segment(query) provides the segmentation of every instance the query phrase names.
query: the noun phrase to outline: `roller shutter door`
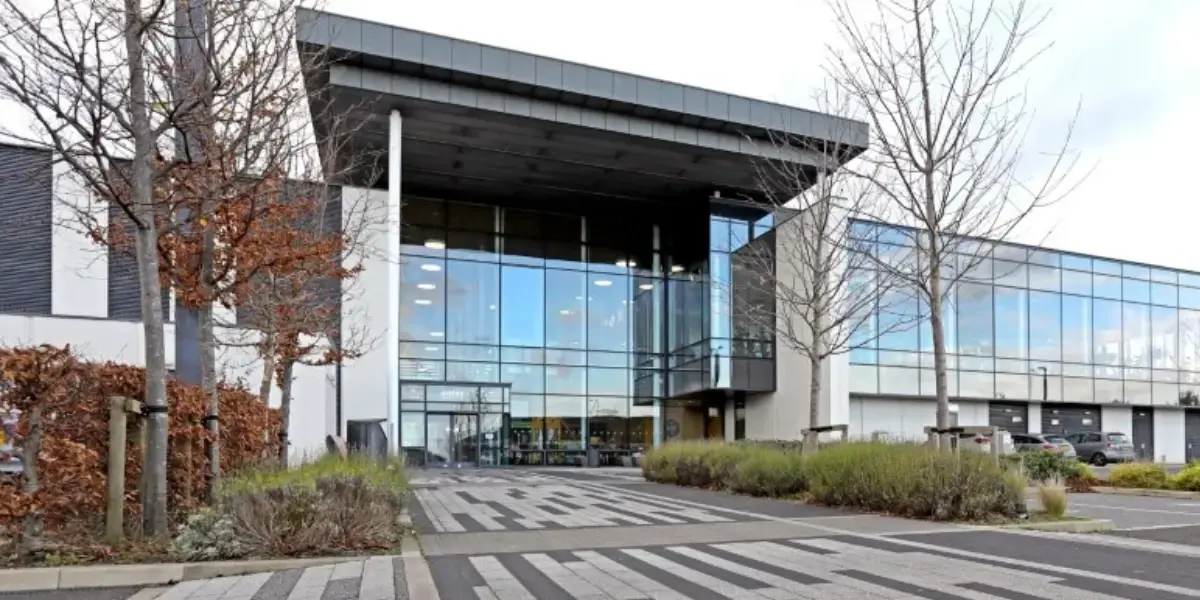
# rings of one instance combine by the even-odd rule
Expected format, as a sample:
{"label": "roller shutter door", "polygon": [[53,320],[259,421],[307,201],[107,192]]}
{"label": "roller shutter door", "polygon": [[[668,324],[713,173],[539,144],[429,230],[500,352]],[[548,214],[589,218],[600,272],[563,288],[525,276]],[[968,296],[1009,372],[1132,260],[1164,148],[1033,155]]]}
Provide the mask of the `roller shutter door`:
{"label": "roller shutter door", "polygon": [[1028,432],[1028,405],[1023,403],[1005,403],[991,402],[989,406],[989,425],[1002,428],[1010,433],[1023,434]]}
{"label": "roller shutter door", "polygon": [[1088,405],[1063,405],[1053,406],[1049,404],[1042,404],[1042,433],[1055,433],[1066,434],[1080,432],[1101,432],[1100,407]]}

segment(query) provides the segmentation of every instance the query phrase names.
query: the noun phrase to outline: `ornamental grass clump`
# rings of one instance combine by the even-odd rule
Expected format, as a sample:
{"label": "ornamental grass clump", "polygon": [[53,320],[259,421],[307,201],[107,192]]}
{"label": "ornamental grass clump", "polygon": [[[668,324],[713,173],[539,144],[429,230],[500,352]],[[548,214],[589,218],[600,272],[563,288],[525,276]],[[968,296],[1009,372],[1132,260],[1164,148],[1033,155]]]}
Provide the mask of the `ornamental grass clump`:
{"label": "ornamental grass clump", "polygon": [[[403,533],[399,519],[407,498],[408,486],[402,464],[397,460],[378,462],[359,455],[348,457],[329,456],[290,468],[271,466],[249,469],[222,480],[212,518],[189,520],[179,531],[176,555],[186,559],[237,558],[233,556],[216,556],[221,548],[235,548],[239,554],[268,557],[331,554],[393,548]],[[236,537],[237,545],[223,538]]]}

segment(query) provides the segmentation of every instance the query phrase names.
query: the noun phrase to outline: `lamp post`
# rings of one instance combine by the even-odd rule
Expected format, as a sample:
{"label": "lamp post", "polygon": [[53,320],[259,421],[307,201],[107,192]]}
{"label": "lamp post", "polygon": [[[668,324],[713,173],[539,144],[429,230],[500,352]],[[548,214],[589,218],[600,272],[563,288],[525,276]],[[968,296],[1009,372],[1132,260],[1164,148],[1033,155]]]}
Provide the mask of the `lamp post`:
{"label": "lamp post", "polygon": [[1034,373],[1040,372],[1042,376],[1042,402],[1045,403],[1048,399],[1048,369],[1044,366],[1039,366],[1030,371]]}

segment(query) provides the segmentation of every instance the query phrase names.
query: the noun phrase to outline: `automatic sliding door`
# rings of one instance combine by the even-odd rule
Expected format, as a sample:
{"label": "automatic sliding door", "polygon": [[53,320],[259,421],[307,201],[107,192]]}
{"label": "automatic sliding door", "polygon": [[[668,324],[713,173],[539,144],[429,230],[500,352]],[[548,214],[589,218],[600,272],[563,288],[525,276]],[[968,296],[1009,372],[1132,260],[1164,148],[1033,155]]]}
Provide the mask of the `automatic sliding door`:
{"label": "automatic sliding door", "polygon": [[454,441],[453,448],[454,462],[458,465],[473,466],[478,462],[479,424],[478,414],[452,414],[451,419],[453,428],[452,433]]}
{"label": "automatic sliding door", "polygon": [[426,430],[426,442],[427,466],[446,466],[452,462],[454,458],[453,453],[454,444],[451,434],[451,415],[442,413],[431,413],[427,415]]}

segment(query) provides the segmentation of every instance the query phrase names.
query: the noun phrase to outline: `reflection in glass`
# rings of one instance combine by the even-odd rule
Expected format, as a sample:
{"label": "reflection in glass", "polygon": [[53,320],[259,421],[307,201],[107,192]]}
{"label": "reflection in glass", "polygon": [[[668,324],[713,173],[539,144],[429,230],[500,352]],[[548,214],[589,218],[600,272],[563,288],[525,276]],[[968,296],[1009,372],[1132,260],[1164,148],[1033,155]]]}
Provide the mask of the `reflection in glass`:
{"label": "reflection in glass", "polygon": [[545,280],[546,316],[546,346],[553,348],[568,348],[583,349],[586,341],[587,327],[586,301],[587,287],[587,275],[581,272],[557,270],[547,270]]}
{"label": "reflection in glass", "polygon": [[446,341],[457,343],[498,345],[499,341],[499,265],[461,261],[447,261],[446,276],[447,288],[447,322]]}
{"label": "reflection in glass", "polygon": [[628,351],[630,278],[622,275],[609,275],[593,274],[589,285],[587,311],[587,347],[593,350]]}
{"label": "reflection in glass", "polygon": [[1062,301],[1059,294],[1043,292],[1031,292],[1029,299],[1030,307],[1029,311],[1030,319],[1029,327],[1030,333],[1030,358],[1051,361],[1059,361],[1062,357],[1062,327],[1060,310]]}
{"label": "reflection in glass", "polygon": [[445,261],[437,259],[413,257],[403,257],[400,264],[400,339],[443,342],[445,324]]}
{"label": "reflection in glass", "polygon": [[1180,326],[1179,331],[1180,342],[1179,353],[1180,368],[1187,371],[1200,372],[1200,311],[1180,310],[1179,315]]}
{"label": "reflection in glass", "polygon": [[878,322],[880,333],[877,340],[878,348],[885,349],[915,351],[920,348],[917,323],[920,313],[920,305],[918,293],[915,288],[911,289],[902,286],[898,286],[885,292],[879,299]]}
{"label": "reflection in glass", "polygon": [[545,271],[541,269],[507,266],[501,268],[501,296],[500,300],[502,344],[512,346],[542,346],[545,342],[544,287]]}
{"label": "reflection in glass", "polygon": [[1026,294],[1024,290],[996,286],[995,291],[995,356],[1006,358],[1027,358],[1027,342],[1029,333]]}
{"label": "reflection in glass", "polygon": [[[1120,302],[1096,299],[1094,303],[1093,328],[1093,359],[1095,364],[1110,367],[1120,365],[1122,356],[1122,311]],[[1113,371],[1104,371],[1111,375]]]}
{"label": "reflection in glass", "polygon": [[1150,351],[1152,346],[1150,336],[1150,306],[1125,302],[1123,306],[1123,327],[1124,331],[1123,342],[1124,356],[1123,365],[1135,367],[1149,367],[1151,362]]}
{"label": "reflection in glass", "polygon": [[958,287],[959,327],[958,339],[960,355],[993,356],[993,306],[992,289],[990,285],[963,283]]}

